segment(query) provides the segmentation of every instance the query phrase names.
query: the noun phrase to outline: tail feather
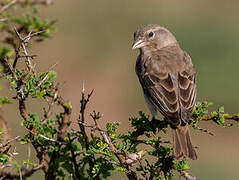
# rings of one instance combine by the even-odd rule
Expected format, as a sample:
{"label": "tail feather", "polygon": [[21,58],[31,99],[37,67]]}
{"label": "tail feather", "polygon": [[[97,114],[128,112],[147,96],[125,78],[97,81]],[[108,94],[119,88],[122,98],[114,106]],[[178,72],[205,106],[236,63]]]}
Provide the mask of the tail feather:
{"label": "tail feather", "polygon": [[174,155],[176,159],[180,159],[186,157],[187,157],[194,160],[197,159],[197,156],[195,151],[193,147],[191,142],[189,133],[188,126],[180,126],[175,129],[173,129],[173,147]]}

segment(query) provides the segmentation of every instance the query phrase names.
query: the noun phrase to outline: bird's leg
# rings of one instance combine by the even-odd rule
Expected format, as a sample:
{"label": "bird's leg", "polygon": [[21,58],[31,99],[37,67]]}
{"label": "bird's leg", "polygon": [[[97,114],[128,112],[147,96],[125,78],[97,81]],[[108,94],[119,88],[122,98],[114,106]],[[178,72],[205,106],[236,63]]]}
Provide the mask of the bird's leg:
{"label": "bird's leg", "polygon": [[159,120],[154,117],[156,116],[153,116],[151,122],[150,126],[151,126],[152,131],[154,134],[155,135],[157,131],[157,125]]}
{"label": "bird's leg", "polygon": [[165,118],[162,120],[158,119],[154,116],[153,115],[151,122],[150,121],[150,126],[154,134],[156,134],[158,128],[158,133],[163,129],[168,127],[168,122]]}

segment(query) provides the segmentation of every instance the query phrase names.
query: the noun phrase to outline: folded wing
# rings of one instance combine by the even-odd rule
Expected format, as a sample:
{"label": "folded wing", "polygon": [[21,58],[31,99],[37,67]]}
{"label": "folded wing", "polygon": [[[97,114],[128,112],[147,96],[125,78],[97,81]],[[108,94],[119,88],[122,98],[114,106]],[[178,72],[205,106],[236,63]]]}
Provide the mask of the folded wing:
{"label": "folded wing", "polygon": [[[195,80],[194,73],[190,57],[185,53],[183,57],[171,56],[169,58],[183,58],[177,61],[174,60],[173,62],[180,62],[175,65],[174,70],[168,63],[166,65],[162,63],[166,61],[170,61],[170,59],[159,60],[157,59],[152,59],[147,62],[147,66],[144,74],[140,80],[145,93],[150,101],[164,116],[168,118],[170,124],[176,127],[180,124],[185,124],[188,122],[192,112],[196,97],[196,85]],[[167,59],[167,56],[163,57]],[[169,66],[169,68],[166,67]]]}

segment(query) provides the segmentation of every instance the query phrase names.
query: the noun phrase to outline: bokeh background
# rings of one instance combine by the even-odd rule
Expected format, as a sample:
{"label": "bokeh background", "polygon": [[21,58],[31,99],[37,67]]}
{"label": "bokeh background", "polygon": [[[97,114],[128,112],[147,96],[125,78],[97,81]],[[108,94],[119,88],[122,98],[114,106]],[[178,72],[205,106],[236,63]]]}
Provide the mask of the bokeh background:
{"label": "bokeh background", "polygon": [[[41,16],[56,20],[57,31],[53,33],[52,38],[38,45],[33,46],[32,52],[38,55],[37,60],[39,70],[46,71],[54,62],[61,61],[55,69],[58,74],[57,80],[65,83],[60,93],[73,104],[73,113],[72,120],[76,120],[79,111],[82,82],[85,81],[86,91],[96,89],[90,104],[89,111],[96,110],[104,114],[103,123],[117,121],[121,122],[120,131],[125,132],[129,129],[128,117],[136,115],[141,110],[149,114],[144,101],[143,95],[134,70],[135,63],[138,52],[131,50],[133,39],[133,32],[142,25],[152,23],[157,23],[168,28],[177,38],[181,47],[190,54],[197,72],[198,92],[198,100],[206,100],[214,102],[214,108],[224,105],[226,111],[230,113],[239,112],[239,85],[238,81],[239,55],[239,18],[238,3],[233,1],[183,1],[127,0],[114,1],[109,0],[86,1],[82,0],[69,0],[65,1],[55,1],[53,5],[46,8],[41,8]],[[239,129],[238,125],[228,128],[218,128],[211,123],[200,123],[201,127],[205,128],[215,133],[214,137],[198,131],[191,131],[193,142],[198,148],[198,161],[190,161],[192,174],[196,175],[198,180],[223,180],[227,179],[234,180],[239,179],[238,165],[239,155]],[[22,134],[24,129],[18,127],[21,121],[16,104],[4,106],[5,116],[12,131],[13,136]],[[35,102],[27,105],[34,111],[41,106]],[[117,173],[108,179],[127,179]],[[43,174],[38,173],[31,179],[43,179]],[[26,153],[20,146],[19,151]]]}

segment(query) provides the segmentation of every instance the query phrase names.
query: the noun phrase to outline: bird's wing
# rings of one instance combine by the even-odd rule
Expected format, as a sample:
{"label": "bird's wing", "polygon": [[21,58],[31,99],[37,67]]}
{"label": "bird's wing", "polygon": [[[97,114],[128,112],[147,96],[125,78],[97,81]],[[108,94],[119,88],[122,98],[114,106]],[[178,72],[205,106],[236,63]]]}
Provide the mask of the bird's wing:
{"label": "bird's wing", "polygon": [[[170,124],[176,127],[177,126],[182,123],[187,123],[191,114],[192,109],[195,101],[196,94],[196,87],[193,68],[191,64],[191,60],[189,56],[179,56],[176,54],[172,54],[168,55],[163,54],[163,56],[159,56],[151,58],[145,65],[145,70],[141,82],[145,94],[148,98],[151,103],[169,120]],[[190,62],[190,64],[186,64],[185,62]],[[180,58],[180,60],[177,59]]]}
{"label": "bird's wing", "polygon": [[185,52],[184,54],[183,61],[185,62],[186,66],[182,71],[178,73],[178,84],[179,94],[179,98],[181,113],[181,119],[186,123],[189,121],[195,104],[196,98],[196,86],[195,73],[192,65],[190,56]]}

